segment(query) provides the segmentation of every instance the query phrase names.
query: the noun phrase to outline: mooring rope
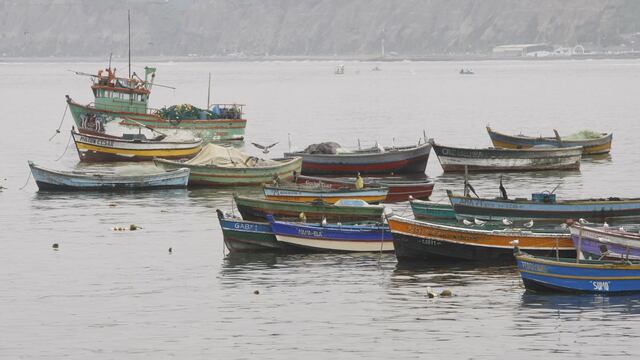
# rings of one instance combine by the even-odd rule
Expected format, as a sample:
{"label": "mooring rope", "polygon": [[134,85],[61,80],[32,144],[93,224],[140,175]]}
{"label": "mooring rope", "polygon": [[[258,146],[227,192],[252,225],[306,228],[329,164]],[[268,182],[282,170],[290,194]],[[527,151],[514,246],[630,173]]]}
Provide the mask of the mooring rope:
{"label": "mooring rope", "polygon": [[56,162],[60,160],[66,153],[69,147],[70,142],[72,135],[70,132],[69,136],[67,144],[66,144],[64,152],[55,160],[54,161]]}
{"label": "mooring rope", "polygon": [[23,190],[27,185],[28,184],[30,179],[32,175],[31,171],[29,171],[29,174],[27,179],[25,183],[22,187],[19,188],[19,190]]}
{"label": "mooring rope", "polygon": [[60,123],[58,129],[57,127],[56,131],[53,136],[49,138],[49,141],[51,141],[56,135],[60,133],[60,130],[63,124],[67,111],[69,107],[68,103],[65,107],[65,109]]}

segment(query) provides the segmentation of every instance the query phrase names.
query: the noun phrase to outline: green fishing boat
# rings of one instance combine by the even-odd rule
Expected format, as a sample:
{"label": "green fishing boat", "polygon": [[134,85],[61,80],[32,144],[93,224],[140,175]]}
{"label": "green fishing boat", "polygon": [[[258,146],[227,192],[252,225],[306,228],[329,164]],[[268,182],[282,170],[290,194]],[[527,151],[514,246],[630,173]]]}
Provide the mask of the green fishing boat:
{"label": "green fishing boat", "polygon": [[334,204],[329,204],[321,201],[317,201],[309,203],[298,203],[260,199],[240,196],[235,193],[234,200],[238,209],[241,214],[243,219],[257,221],[266,220],[268,214],[280,219],[298,219],[302,218],[311,221],[320,221],[324,218],[330,222],[345,222],[372,221],[379,221],[384,211],[384,205],[370,205],[361,200],[341,200]]}
{"label": "green fishing boat", "polygon": [[149,108],[148,103],[153,86],[171,87],[154,83],[156,68],[146,67],[144,78],[139,77],[135,72],[128,77],[116,77],[116,69],[109,67],[94,74],[75,72],[76,74],[90,77],[92,84],[91,88],[95,99],[93,103],[83,105],[74,101],[67,95],[66,100],[75,123],[80,132],[96,134],[106,134],[120,136],[126,131],[142,126],[182,138],[200,138],[207,142],[216,141],[243,141],[246,121],[243,117],[243,104],[214,104],[202,109],[189,104],[176,105],[157,109]]}
{"label": "green fishing boat", "polygon": [[436,220],[450,220],[455,221],[456,217],[455,212],[449,202],[445,203],[438,203],[430,201],[414,200],[416,199],[410,201],[410,203],[415,219]]}

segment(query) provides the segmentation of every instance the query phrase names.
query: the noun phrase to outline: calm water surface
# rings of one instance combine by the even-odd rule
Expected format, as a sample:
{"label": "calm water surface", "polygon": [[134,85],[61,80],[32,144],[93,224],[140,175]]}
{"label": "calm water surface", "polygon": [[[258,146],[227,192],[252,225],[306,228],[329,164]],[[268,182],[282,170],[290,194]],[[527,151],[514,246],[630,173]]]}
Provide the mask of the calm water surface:
{"label": "calm water surface", "polygon": [[[72,75],[67,68],[92,73],[106,64],[78,63],[0,64],[0,93],[4,131],[0,138],[0,215],[0,358],[217,358],[232,359],[365,358],[584,358],[638,356],[640,297],[548,296],[525,294],[514,267],[481,267],[456,264],[419,267],[400,267],[392,255],[226,255],[214,209],[231,210],[230,193],[258,194],[257,189],[197,189],[110,194],[38,193],[32,180],[20,191],[28,176],[27,159],[58,168],[76,167],[78,160],[72,144],[64,154],[72,122],[68,113],[60,134],[48,141],[62,119],[65,93],[82,103],[91,101],[88,79]],[[529,192],[555,188],[560,197],[640,196],[637,140],[639,127],[640,61],[479,62],[475,63],[427,62],[379,63],[347,62],[344,76],[333,75],[334,62],[304,62],[206,63],[159,63],[157,82],[176,86],[178,90],[154,89],[152,107],[187,102],[202,106],[206,101],[207,72],[212,72],[214,101],[247,103],[248,140],[263,143],[280,142],[273,152],[276,156],[286,150],[288,133],[298,148],[317,141],[334,140],[349,148],[361,144],[415,144],[424,132],[444,144],[487,147],[490,143],[484,127],[488,123],[498,131],[551,134],[554,127],[564,135],[584,128],[615,132],[612,156],[584,161],[581,172],[514,174],[504,175],[509,195],[528,196]],[[461,176],[443,174],[434,155],[426,172],[437,181],[433,200],[443,199],[445,188],[461,189]],[[474,175],[470,180],[477,190],[488,197],[498,193],[498,175]],[[453,290],[453,298],[427,299],[426,287]],[[114,232],[110,228],[134,223],[144,227],[141,231]],[[473,67],[475,76],[459,76],[457,69]],[[398,213],[410,214],[406,203],[393,206]],[[145,64],[133,64],[140,73]],[[248,144],[247,151],[261,154]]]}

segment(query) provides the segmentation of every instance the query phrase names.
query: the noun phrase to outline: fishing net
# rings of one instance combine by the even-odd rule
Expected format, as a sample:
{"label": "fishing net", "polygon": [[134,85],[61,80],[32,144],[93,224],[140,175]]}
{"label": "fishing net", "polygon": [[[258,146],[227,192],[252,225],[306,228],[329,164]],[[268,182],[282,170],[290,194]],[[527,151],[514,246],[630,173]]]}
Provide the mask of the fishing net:
{"label": "fishing net", "polygon": [[185,120],[190,120],[221,119],[239,119],[241,116],[241,111],[234,106],[228,108],[224,108],[217,105],[213,106],[211,110],[203,109],[197,107],[190,104],[181,104],[160,108],[156,114],[165,119],[178,121]]}
{"label": "fishing net", "polygon": [[340,151],[341,145],[335,142],[322,142],[324,143],[312,144],[310,145],[302,152],[310,154],[336,154]]}
{"label": "fishing net", "polygon": [[582,130],[578,132],[570,135],[566,137],[563,137],[563,139],[570,140],[581,140],[596,139],[601,137],[604,135],[601,133],[590,130]]}

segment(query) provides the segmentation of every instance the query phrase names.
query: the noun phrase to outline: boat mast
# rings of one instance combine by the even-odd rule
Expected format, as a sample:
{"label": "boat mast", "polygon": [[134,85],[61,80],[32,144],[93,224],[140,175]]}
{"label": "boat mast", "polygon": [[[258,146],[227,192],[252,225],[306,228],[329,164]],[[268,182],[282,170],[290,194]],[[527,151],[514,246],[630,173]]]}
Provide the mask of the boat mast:
{"label": "boat mast", "polygon": [[130,13],[130,8],[128,11],[128,72],[129,86],[130,88],[131,72],[131,32]]}
{"label": "boat mast", "polygon": [[209,72],[208,82],[208,86],[207,103],[207,110],[209,110],[210,106],[210,102],[211,84],[211,73]]}

